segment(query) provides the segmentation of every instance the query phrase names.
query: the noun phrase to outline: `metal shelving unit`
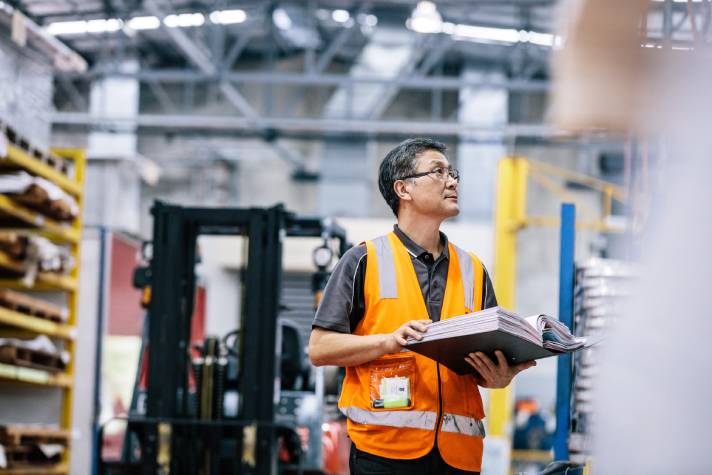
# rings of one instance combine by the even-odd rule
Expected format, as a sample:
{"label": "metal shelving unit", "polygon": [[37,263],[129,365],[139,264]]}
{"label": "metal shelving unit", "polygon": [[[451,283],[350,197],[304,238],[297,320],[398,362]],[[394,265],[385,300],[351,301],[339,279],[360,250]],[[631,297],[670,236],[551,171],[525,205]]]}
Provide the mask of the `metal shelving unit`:
{"label": "metal shelving unit", "polygon": [[[60,387],[67,388],[71,388],[73,381],[73,376],[66,373],[60,373],[54,374],[47,371],[40,370],[7,364],[0,363],[0,379],[25,383]],[[3,473],[1,469],[0,473]]]}
{"label": "metal shelving unit", "polygon": [[[624,319],[625,302],[633,295],[634,283],[640,276],[640,269],[632,262],[598,258],[591,258],[577,264],[574,297],[573,324],[572,329],[577,336],[598,339],[606,338],[611,328]],[[591,435],[595,426],[594,402],[596,377],[599,373],[599,365],[603,342],[601,344],[575,354],[571,377],[569,434],[567,447],[570,459],[581,463],[592,458],[592,444]]]}
{"label": "metal shelving unit", "polygon": [[[575,205],[564,204],[561,211],[559,319],[569,327],[576,336],[600,339],[605,336],[607,330],[622,317],[622,300],[630,296],[631,282],[639,275],[639,271],[633,263],[600,258],[590,258],[578,264],[574,260],[575,226]],[[599,345],[578,352],[558,357],[557,384],[557,424],[554,443],[554,452],[556,460],[569,460],[589,468],[592,464],[592,449],[590,437],[593,424],[593,392],[600,350]],[[568,473],[575,474],[580,473],[580,469],[570,469]]]}
{"label": "metal shelving unit", "polygon": [[[27,397],[31,398],[35,387],[54,387],[62,393],[61,414],[56,422],[58,427],[57,434],[67,434],[71,432],[76,326],[78,306],[78,281],[80,264],[81,218],[85,161],[84,151],[77,149],[55,149],[49,154],[41,153],[21,143],[7,143],[0,152],[0,172],[22,170],[53,182],[76,200],[80,210],[78,216],[69,224],[60,223],[18,203],[8,196],[0,194],[0,215],[3,219],[0,231],[15,231],[44,237],[60,245],[68,246],[74,261],[74,267],[68,275],[48,272],[40,272],[30,287],[21,278],[22,263],[0,251],[0,269],[7,275],[0,280],[0,288],[39,292],[66,293],[67,321],[57,322],[28,314],[19,309],[0,307],[0,323],[6,334],[29,335],[45,335],[61,342],[71,357],[64,370],[55,372],[4,363],[0,363],[0,381],[21,383],[23,388],[27,388]],[[69,474],[70,438],[66,437],[67,447],[59,464],[0,469],[0,474]],[[10,276],[14,271],[19,277]],[[62,161],[71,166],[63,166]]]}
{"label": "metal shelving unit", "polygon": [[58,323],[5,308],[0,307],[0,325],[7,326],[35,333],[59,338],[72,339],[76,338],[76,328],[67,324]]}

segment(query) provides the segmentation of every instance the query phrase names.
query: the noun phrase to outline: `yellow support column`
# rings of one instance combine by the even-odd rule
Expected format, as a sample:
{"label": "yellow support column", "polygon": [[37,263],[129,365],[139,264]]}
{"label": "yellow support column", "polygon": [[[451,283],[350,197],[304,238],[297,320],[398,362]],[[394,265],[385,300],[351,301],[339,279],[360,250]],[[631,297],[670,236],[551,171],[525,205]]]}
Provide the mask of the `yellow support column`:
{"label": "yellow support column", "polygon": [[[515,304],[516,261],[517,231],[526,224],[526,204],[528,163],[525,158],[507,157],[499,161],[498,169],[495,216],[495,241],[494,286],[498,304],[506,308],[513,309]],[[511,444],[509,429],[512,412],[511,386],[503,389],[489,390],[487,418],[487,438],[497,438],[505,441],[508,448]],[[509,456],[507,454],[507,474]]]}
{"label": "yellow support column", "polygon": [[[76,328],[78,312],[78,288],[80,265],[80,257],[83,203],[83,188],[85,175],[86,155],[83,149],[56,148],[51,151],[59,156],[71,159],[74,164],[74,179],[79,192],[76,198],[80,211],[72,226],[73,230],[79,238],[71,244],[71,249],[75,262],[75,266],[71,273],[71,279],[78,285],[73,289],[69,291],[67,299],[67,307],[69,311],[68,325]],[[72,409],[74,392],[75,374],[76,344],[75,340],[69,340],[66,349],[72,356],[67,366],[66,371],[71,383],[64,388],[62,402],[62,411],[60,419],[60,424],[63,429],[72,430]],[[71,450],[71,444],[70,450],[64,453],[63,463],[68,467]]]}

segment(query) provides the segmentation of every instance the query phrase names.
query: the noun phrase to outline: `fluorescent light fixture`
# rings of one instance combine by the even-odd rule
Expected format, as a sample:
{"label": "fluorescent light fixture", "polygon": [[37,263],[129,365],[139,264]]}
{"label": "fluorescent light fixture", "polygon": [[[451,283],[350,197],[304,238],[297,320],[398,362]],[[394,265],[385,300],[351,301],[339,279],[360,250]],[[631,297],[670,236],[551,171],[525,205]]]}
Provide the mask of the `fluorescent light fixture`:
{"label": "fluorescent light fixture", "polygon": [[443,22],[441,32],[450,35],[454,35],[455,31],[457,25],[453,23],[449,22]]}
{"label": "fluorescent light fixture", "polygon": [[46,30],[49,34],[57,36],[58,35],[62,35],[83,34],[87,33],[87,21],[66,21],[64,22],[56,22],[52,23],[47,26]]}
{"label": "fluorescent light fixture", "polygon": [[118,19],[95,19],[87,21],[87,32],[91,33],[95,33],[114,32],[120,30],[122,26],[122,21]]}
{"label": "fluorescent light fixture", "polygon": [[510,43],[530,43],[548,47],[561,46],[561,38],[552,34],[532,31],[503,28],[497,28],[463,24],[457,24],[450,22],[443,22],[435,4],[430,1],[419,1],[411,16],[405,23],[408,28],[421,34],[438,34],[443,33],[451,36],[457,40],[465,40],[488,43],[493,42]]}
{"label": "fluorescent light fixture", "polygon": [[172,14],[165,17],[163,21],[166,26],[171,28],[178,27],[194,27],[203,25],[205,21],[203,14],[199,13],[185,13],[181,14]]}
{"label": "fluorescent light fixture", "polygon": [[273,11],[272,18],[274,23],[279,29],[284,30],[289,30],[292,26],[292,22],[289,16],[283,8],[279,7]]}
{"label": "fluorescent light fixture", "polygon": [[540,32],[528,31],[527,36],[528,42],[542,46],[546,46],[553,47],[555,43],[555,35],[547,33],[538,33]]}
{"label": "fluorescent light fixture", "polygon": [[512,29],[496,28],[459,24],[455,26],[453,37],[458,38],[491,41],[496,41],[510,43],[516,43],[520,41],[521,36],[519,31]]}
{"label": "fluorescent light fixture", "polygon": [[151,16],[132,17],[128,22],[128,27],[133,30],[151,30],[160,28],[161,23],[158,17]]}
{"label": "fluorescent light fixture", "polygon": [[346,23],[350,18],[350,14],[347,10],[341,9],[335,9],[337,10],[333,10],[332,15],[331,15],[333,20],[338,23]]}
{"label": "fluorescent light fixture", "polygon": [[247,20],[247,15],[245,11],[240,9],[235,9],[233,10],[227,10],[215,11],[210,14],[209,17],[212,23],[217,24],[235,24],[242,23]]}
{"label": "fluorescent light fixture", "polygon": [[121,30],[123,26],[123,21],[119,19],[94,19],[86,21],[77,21],[57,22],[49,24],[46,29],[49,34],[57,36],[60,35],[87,34],[87,33],[96,34],[110,32],[115,32]]}
{"label": "fluorescent light fixture", "polygon": [[414,31],[425,34],[432,33],[440,33],[444,24],[435,4],[429,1],[420,1],[417,5],[407,23],[407,26]]}
{"label": "fluorescent light fixture", "polygon": [[357,19],[358,23],[364,26],[369,27],[374,27],[376,26],[378,22],[378,18],[374,15],[370,14],[364,14],[362,13],[357,16]]}

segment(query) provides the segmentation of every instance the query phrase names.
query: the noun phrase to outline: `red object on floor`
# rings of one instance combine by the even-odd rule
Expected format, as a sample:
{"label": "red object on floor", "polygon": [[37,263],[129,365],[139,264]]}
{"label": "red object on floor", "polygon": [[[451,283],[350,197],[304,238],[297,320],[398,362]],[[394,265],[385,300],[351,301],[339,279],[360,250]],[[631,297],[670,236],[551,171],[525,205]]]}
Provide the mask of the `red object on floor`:
{"label": "red object on floor", "polygon": [[349,455],[351,442],[347,434],[347,428],[345,420],[325,422],[322,429],[323,464],[325,472],[331,475],[349,475]]}

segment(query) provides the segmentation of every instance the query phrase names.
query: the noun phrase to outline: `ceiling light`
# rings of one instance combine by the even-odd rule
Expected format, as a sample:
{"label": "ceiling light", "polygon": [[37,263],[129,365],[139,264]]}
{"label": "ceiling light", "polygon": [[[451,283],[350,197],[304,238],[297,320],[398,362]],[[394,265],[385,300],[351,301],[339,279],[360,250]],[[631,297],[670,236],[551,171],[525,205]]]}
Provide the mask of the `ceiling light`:
{"label": "ceiling light", "polygon": [[163,21],[166,26],[171,28],[176,27],[192,27],[199,26],[203,25],[205,20],[203,15],[200,13],[184,13],[182,14],[172,14],[165,17]]}
{"label": "ceiling light", "polygon": [[95,33],[114,32],[120,30],[122,26],[122,21],[118,19],[96,19],[87,21],[87,32],[91,33]]}
{"label": "ceiling light", "polygon": [[375,27],[378,23],[378,19],[375,15],[371,14],[363,14],[363,13],[358,15],[357,19],[359,23],[365,26],[371,27]]}
{"label": "ceiling light", "polygon": [[292,22],[289,16],[286,11],[282,8],[277,8],[273,11],[272,18],[274,23],[279,29],[283,30],[287,30],[292,27]]}
{"label": "ceiling light", "polygon": [[532,31],[528,31],[528,41],[531,43],[543,46],[554,46],[555,40],[555,36],[551,34],[547,33],[540,33]]}
{"label": "ceiling light", "polygon": [[429,33],[440,33],[442,30],[443,22],[435,4],[429,1],[420,1],[417,5],[407,23],[407,26],[411,29],[417,32],[426,34]]}
{"label": "ceiling light", "polygon": [[210,19],[212,23],[217,24],[235,24],[242,23],[246,20],[247,16],[245,11],[240,9],[236,9],[234,10],[229,10],[215,11],[210,14]]}
{"label": "ceiling light", "polygon": [[441,30],[441,32],[450,35],[454,35],[456,26],[454,23],[448,22],[443,22]]}
{"label": "ceiling light", "polygon": [[60,35],[83,34],[87,32],[87,21],[66,21],[64,22],[56,22],[49,24],[46,30],[49,34],[54,35]]}
{"label": "ceiling light", "polygon": [[45,30],[52,35],[61,35],[84,34],[90,33],[94,34],[110,32],[115,32],[121,30],[123,26],[123,21],[118,19],[95,19],[86,21],[79,21],[57,22],[49,24]]}
{"label": "ceiling light", "polygon": [[510,43],[516,43],[520,41],[521,36],[519,31],[511,29],[484,27],[479,26],[459,24],[455,26],[454,33],[454,37],[488,41],[496,41]]}
{"label": "ceiling light", "polygon": [[336,22],[341,23],[345,23],[350,19],[350,15],[348,11],[346,10],[341,9],[337,9],[332,11],[332,19]]}
{"label": "ceiling light", "polygon": [[160,21],[157,17],[153,16],[143,16],[131,18],[128,22],[128,28],[135,30],[147,30],[158,29],[160,26]]}

